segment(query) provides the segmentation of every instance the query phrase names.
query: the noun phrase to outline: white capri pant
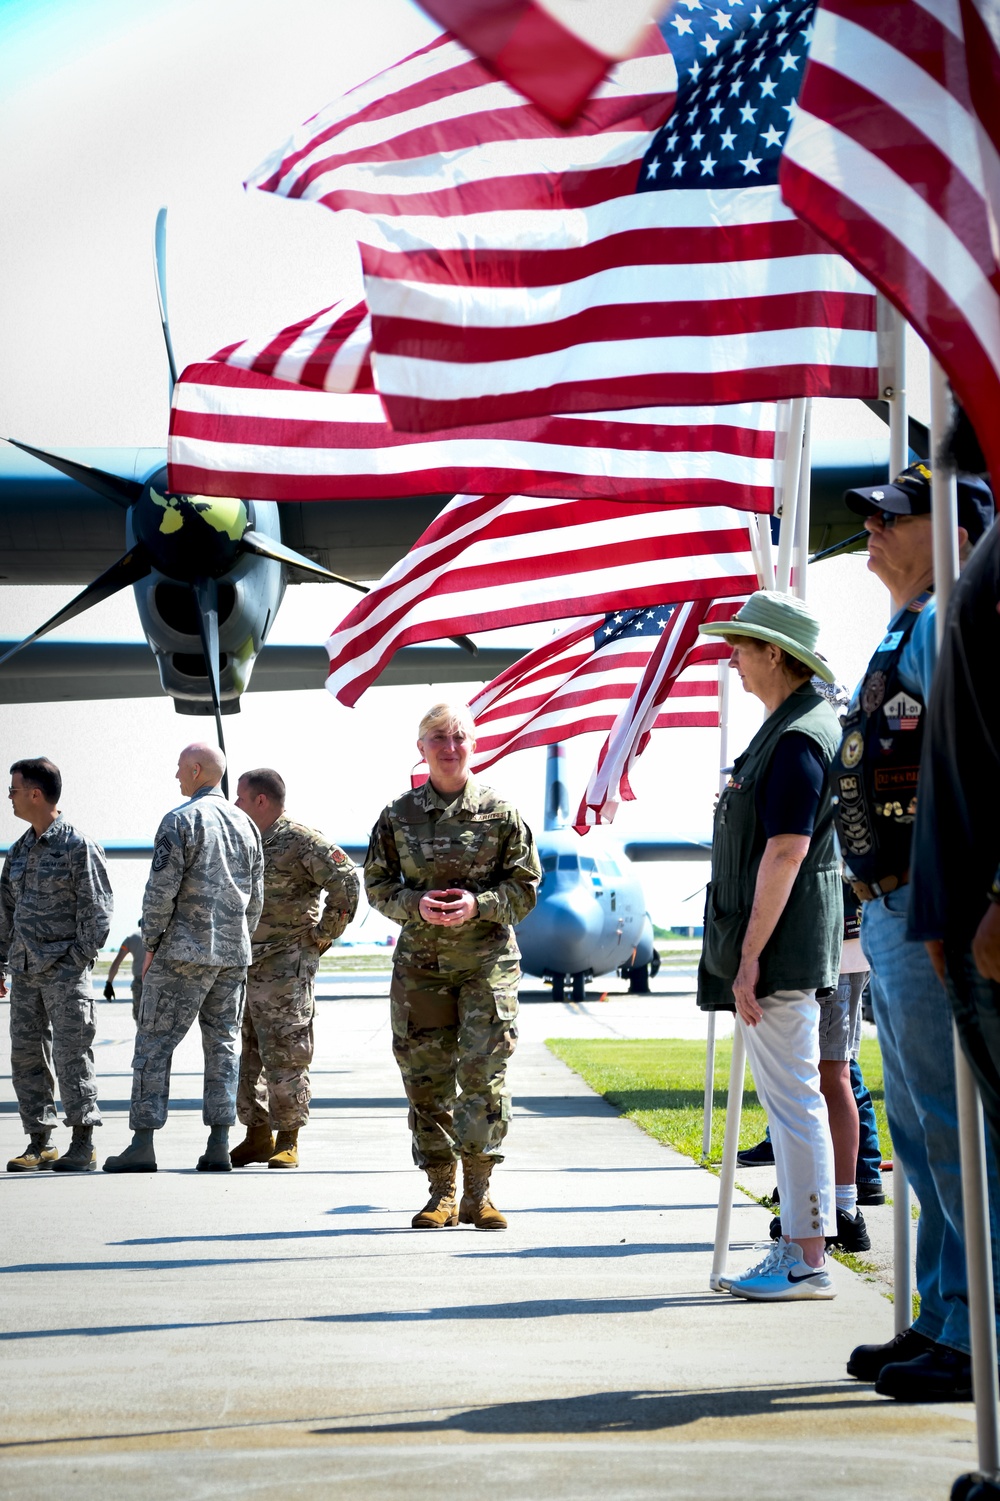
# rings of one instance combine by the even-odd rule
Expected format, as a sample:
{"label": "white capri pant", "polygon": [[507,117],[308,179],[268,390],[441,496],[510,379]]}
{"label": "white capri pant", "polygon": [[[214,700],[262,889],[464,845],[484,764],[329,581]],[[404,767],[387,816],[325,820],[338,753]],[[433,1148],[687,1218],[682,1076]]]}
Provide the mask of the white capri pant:
{"label": "white capri pant", "polygon": [[756,998],[764,1016],[755,1028],[740,1021],[757,1092],[767,1114],[775,1160],[782,1233],[792,1240],[836,1234],[834,1160],[826,1103],[819,1087],[819,1008],[814,990],[787,990]]}

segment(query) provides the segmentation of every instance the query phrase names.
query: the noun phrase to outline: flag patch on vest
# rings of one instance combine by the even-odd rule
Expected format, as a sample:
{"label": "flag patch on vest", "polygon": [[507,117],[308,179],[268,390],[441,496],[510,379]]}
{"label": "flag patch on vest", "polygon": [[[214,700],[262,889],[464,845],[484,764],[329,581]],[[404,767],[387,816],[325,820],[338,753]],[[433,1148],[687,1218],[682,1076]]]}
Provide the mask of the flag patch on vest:
{"label": "flag patch on vest", "polygon": [[902,691],[884,704],[884,713],[888,727],[893,733],[903,731],[915,730],[918,726],[920,716],[922,712],[922,704]]}

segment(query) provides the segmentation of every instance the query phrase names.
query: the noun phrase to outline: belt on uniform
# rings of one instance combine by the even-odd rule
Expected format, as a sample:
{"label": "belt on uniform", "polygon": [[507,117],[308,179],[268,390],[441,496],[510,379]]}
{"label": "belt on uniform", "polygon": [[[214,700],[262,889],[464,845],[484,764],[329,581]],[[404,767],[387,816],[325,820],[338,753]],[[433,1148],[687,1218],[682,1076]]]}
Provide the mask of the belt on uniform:
{"label": "belt on uniform", "polygon": [[907,870],[900,876],[889,876],[869,884],[859,881],[850,882],[852,889],[859,900],[863,903],[885,896],[909,883],[909,871]]}

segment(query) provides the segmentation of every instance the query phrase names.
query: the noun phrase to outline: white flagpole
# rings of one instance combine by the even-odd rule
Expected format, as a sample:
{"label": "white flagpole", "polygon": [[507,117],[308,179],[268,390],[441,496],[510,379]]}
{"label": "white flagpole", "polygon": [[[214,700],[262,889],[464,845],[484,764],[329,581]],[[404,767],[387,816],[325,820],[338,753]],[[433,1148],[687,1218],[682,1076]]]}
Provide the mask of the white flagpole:
{"label": "white flagpole", "polygon": [[[973,1382],[975,1401],[979,1467],[984,1474],[995,1475],[1000,1469],[1000,1429],[998,1425],[999,1388],[997,1366],[997,1351],[984,1136],[982,1109],[975,1080],[953,1022],[953,1028]],[[959,570],[957,531],[957,487],[954,469],[941,452],[951,423],[953,408],[947,378],[935,359],[931,362],[932,509],[937,638],[939,647],[943,639],[947,608]]]}
{"label": "white flagpole", "polygon": [[775,588],[782,593],[789,593],[793,557],[806,402],[805,398],[795,398],[790,404],[791,411],[784,457],[781,493],[781,518]]}
{"label": "white flagpole", "polygon": [[[889,479],[893,478],[907,466],[909,452],[905,365],[906,323],[901,314],[879,293],[879,325],[884,335],[883,395],[889,404]],[[901,1333],[911,1326],[913,1289],[911,1192],[904,1167],[897,1157],[893,1164],[893,1303],[895,1333]]]}
{"label": "white flagpole", "polygon": [[798,483],[793,547],[794,567],[793,574],[795,595],[804,601],[807,593],[807,570],[809,555],[809,542],[811,483],[811,399],[807,399],[805,405],[801,454]]}
{"label": "white flagpole", "polygon": [[[702,1160],[706,1162],[710,1158],[713,1114],[714,1108],[714,1085],[716,1046],[716,1014],[714,1010],[708,1013],[707,1041],[703,1115]],[[725,786],[729,770],[729,719],[731,672],[727,662],[718,664],[720,735],[719,789],[720,796]]]}

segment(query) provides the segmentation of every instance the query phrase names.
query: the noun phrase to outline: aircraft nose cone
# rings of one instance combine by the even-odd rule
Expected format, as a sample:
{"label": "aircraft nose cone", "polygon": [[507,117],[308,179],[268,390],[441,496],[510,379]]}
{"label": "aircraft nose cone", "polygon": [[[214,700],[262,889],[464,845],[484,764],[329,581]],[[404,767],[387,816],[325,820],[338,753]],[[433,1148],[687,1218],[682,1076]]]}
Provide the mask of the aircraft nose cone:
{"label": "aircraft nose cone", "polygon": [[541,975],[547,972],[569,974],[578,973],[593,967],[595,945],[600,936],[603,915],[590,893],[568,892],[545,897],[517,928],[517,939],[521,949],[524,968],[530,973]]}

